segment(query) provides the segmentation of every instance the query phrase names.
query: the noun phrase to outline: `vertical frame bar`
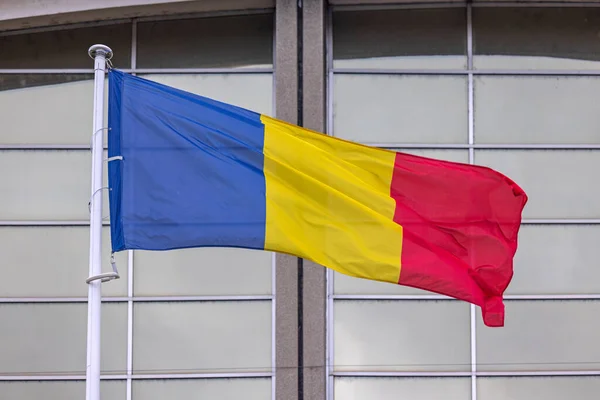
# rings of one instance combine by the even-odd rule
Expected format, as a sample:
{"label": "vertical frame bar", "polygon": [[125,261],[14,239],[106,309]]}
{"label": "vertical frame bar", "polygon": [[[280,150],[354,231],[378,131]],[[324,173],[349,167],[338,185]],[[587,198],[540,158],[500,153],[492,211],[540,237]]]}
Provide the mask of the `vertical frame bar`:
{"label": "vertical frame bar", "polygon": [[334,313],[334,302],[333,293],[334,289],[333,279],[334,281],[333,271],[328,269],[326,276],[327,294],[327,299],[326,316],[327,320],[326,331],[326,375],[327,373],[326,382],[326,395],[327,400],[334,400],[334,378],[333,374],[334,370],[334,319],[333,315]]}
{"label": "vertical frame bar", "polygon": [[[334,340],[333,336],[334,324],[333,318],[334,308],[334,284],[333,286],[334,275],[332,270],[327,269],[326,274],[326,358],[326,366],[325,370],[326,376],[326,400],[334,400],[334,378],[333,374],[334,364]],[[334,92],[333,87],[334,83],[333,62],[333,13],[332,8],[328,5],[326,21],[326,72],[327,76],[326,89],[326,99],[327,105],[326,116],[326,133],[329,135],[334,135],[333,128],[333,100]]]}
{"label": "vertical frame bar", "polygon": [[[272,252],[272,269],[271,276],[272,280],[271,284],[272,286],[271,293],[272,297],[271,320],[272,327],[271,338],[271,358],[272,367],[271,371],[272,375],[271,380],[271,400],[276,400],[277,388],[277,381],[276,377],[277,373],[277,332],[276,328],[277,320],[277,301],[276,303],[277,293],[276,287],[277,285],[277,277],[276,273],[277,269],[276,254]],[[277,72],[277,67],[276,63],[277,57],[277,33],[276,14],[273,12],[273,20],[272,61],[273,65],[272,80],[272,100],[271,115],[275,117],[276,113],[277,95],[276,97],[277,90],[276,86],[277,82],[276,76]]]}
{"label": "vertical frame bar", "polygon": [[328,5],[326,23],[326,49],[327,65],[326,69],[327,77],[327,89],[326,93],[327,99],[327,109],[326,134],[334,136],[333,113],[334,74],[333,69],[333,12],[331,6]]}
{"label": "vertical frame bar", "polygon": [[129,249],[128,254],[128,282],[127,295],[128,299],[127,304],[128,309],[127,316],[127,364],[126,368],[127,382],[127,400],[132,400],[132,378],[133,356],[133,287],[134,251]]}
{"label": "vertical frame bar", "polygon": [[473,148],[474,140],[474,98],[473,65],[473,44],[472,21],[472,7],[469,3],[466,8],[467,18],[467,57],[468,79],[468,133],[469,155],[469,163],[474,163],[474,146]]}
{"label": "vertical frame bar", "polygon": [[[468,133],[469,155],[469,164],[474,164],[474,88],[473,65],[473,40],[472,17],[472,6],[469,2],[466,7],[467,23],[467,45],[468,79]],[[470,331],[471,357],[470,361],[471,365],[471,400],[477,400],[477,370],[476,366],[477,362],[477,356],[476,352],[477,348],[476,337],[476,310],[475,305],[470,304]]]}
{"label": "vertical frame bar", "polygon": [[271,380],[271,399],[276,400],[276,392],[277,384],[276,379],[277,365],[276,342],[277,338],[276,331],[276,265],[276,257],[274,253],[272,255],[272,295],[271,320],[272,328],[271,337],[271,350],[272,352],[271,357],[272,366],[271,371],[272,375]]}
{"label": "vertical frame bar", "polygon": [[[134,309],[133,305],[134,287],[134,251],[130,250],[128,253],[128,287],[127,291],[128,303],[127,326],[127,396],[127,400],[132,400],[132,380],[133,358],[133,315]],[[137,21],[135,18],[132,22],[131,47],[131,69],[135,70],[137,66]],[[134,72],[132,75],[136,75]]]}
{"label": "vertical frame bar", "polygon": [[273,25],[272,56],[272,101],[271,116],[276,117],[277,93],[277,89],[276,85],[277,79],[277,31],[278,31],[276,14],[274,11],[273,16]]}

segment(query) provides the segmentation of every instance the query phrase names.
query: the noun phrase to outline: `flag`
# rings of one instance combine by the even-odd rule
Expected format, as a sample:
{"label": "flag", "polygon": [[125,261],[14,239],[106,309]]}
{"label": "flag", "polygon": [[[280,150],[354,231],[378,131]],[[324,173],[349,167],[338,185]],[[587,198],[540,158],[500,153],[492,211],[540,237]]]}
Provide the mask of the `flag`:
{"label": "flag", "polygon": [[263,115],[111,69],[109,73],[109,168],[111,239],[113,252],[129,249],[162,250],[201,247],[232,247],[272,251],[304,258],[346,275],[418,288],[481,306],[484,323],[489,326],[504,326],[503,294],[511,280],[522,211],[527,201],[525,192],[509,178],[489,168],[432,159],[362,145],[312,131]]}

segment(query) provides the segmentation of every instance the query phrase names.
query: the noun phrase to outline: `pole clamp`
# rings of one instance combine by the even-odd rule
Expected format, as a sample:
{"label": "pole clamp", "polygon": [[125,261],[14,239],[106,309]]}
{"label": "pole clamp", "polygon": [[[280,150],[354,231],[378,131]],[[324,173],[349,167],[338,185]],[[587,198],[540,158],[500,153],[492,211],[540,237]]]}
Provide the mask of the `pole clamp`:
{"label": "pole clamp", "polygon": [[110,260],[113,271],[111,272],[104,273],[89,277],[86,279],[86,283],[89,284],[97,280],[101,280],[102,283],[107,282],[113,280],[120,279],[120,277],[119,273],[117,269],[115,260],[114,253],[111,253],[111,258]]}

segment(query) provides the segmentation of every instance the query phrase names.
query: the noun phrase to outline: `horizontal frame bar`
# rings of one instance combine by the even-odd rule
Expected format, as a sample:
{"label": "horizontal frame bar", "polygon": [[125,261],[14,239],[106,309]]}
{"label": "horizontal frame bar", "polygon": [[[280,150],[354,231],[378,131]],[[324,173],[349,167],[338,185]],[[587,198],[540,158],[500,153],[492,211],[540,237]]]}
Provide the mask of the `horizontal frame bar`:
{"label": "horizontal frame bar", "polygon": [[[0,227],[47,227],[45,226],[58,227],[85,226],[89,226],[89,221],[85,220],[0,220]],[[581,218],[577,219],[569,218],[555,218],[539,219],[525,218],[521,221],[523,225],[595,225],[600,224],[600,218]],[[103,226],[109,226],[109,221],[104,221]]]}
{"label": "horizontal frame bar", "polygon": [[476,376],[487,377],[510,377],[514,376],[521,377],[547,377],[570,376],[600,376],[600,370],[585,370],[583,371],[517,371],[510,372],[500,371],[480,371],[476,372]]}
{"label": "horizontal frame bar", "polygon": [[[30,375],[0,375],[0,381],[86,381],[86,375],[62,375],[58,374],[54,375],[37,375],[34,374]],[[100,379],[103,380],[126,380],[128,376],[124,375],[102,375]]]}
{"label": "horizontal frame bar", "polygon": [[394,371],[372,371],[359,371],[355,372],[335,371],[330,374],[335,377],[470,377],[474,376],[479,377],[549,377],[572,376],[600,376],[600,370],[584,370],[580,371],[500,371],[502,372],[491,371],[487,372],[483,371],[476,371],[475,373],[458,371],[456,372],[447,372],[443,371],[437,372],[416,372]]}
{"label": "horizontal frame bar", "polygon": [[545,144],[541,143],[505,144],[498,143],[496,144],[468,144],[466,143],[450,144],[402,143],[365,142],[360,142],[367,146],[391,149],[443,149],[441,150],[451,149],[468,150],[472,148],[478,150],[504,150],[502,149],[511,150],[600,150],[600,143],[588,144],[569,144],[549,143]]}
{"label": "horizontal frame bar", "polygon": [[[405,295],[399,294],[395,295],[377,294],[373,295],[365,294],[334,294],[329,297],[335,300],[353,300],[379,301],[386,300],[423,301],[434,300],[441,301],[459,301],[459,300],[443,295],[430,295],[426,294],[422,295]],[[600,300],[600,293],[598,294],[574,294],[538,295],[534,294],[530,295],[512,295],[508,294],[503,296],[503,299],[507,301],[525,300],[538,301],[546,301],[585,300]]]}
{"label": "horizontal frame bar", "polygon": [[263,74],[274,73],[274,67],[254,68],[247,67],[249,68],[139,68],[127,70],[126,68],[121,71],[139,74]]}
{"label": "horizontal frame bar", "polygon": [[[476,75],[519,76],[590,76],[600,76],[600,70],[530,70],[508,69],[382,69],[360,68],[332,68],[332,73],[340,75],[348,74],[355,75],[456,75],[468,77],[469,74]],[[476,53],[473,57],[477,57]]]}
{"label": "horizontal frame bar", "polygon": [[365,294],[333,294],[329,296],[329,297],[335,300],[425,300],[440,300],[459,301],[447,296],[434,294],[414,295],[401,295],[403,294],[393,295],[377,294],[373,295]]}
{"label": "horizontal frame bar", "polygon": [[[102,297],[102,303],[125,303],[130,302],[137,303],[194,302],[237,302],[260,301],[270,301],[274,300],[274,295],[240,295],[200,296],[166,296],[114,297]],[[333,294],[328,297],[335,300],[346,300],[353,301],[357,300],[374,301],[394,301],[398,300],[409,301],[459,301],[448,296],[433,294],[416,295],[390,294]],[[525,295],[517,294],[513,295],[508,294],[503,297],[506,301],[524,300],[539,301],[592,300],[600,300],[600,293],[596,294],[559,294],[551,295],[537,294]],[[26,304],[37,303],[47,304],[70,303],[86,303],[88,298],[82,297],[9,297],[0,299],[0,304]]]}
{"label": "horizontal frame bar", "polygon": [[132,380],[144,380],[167,379],[212,379],[235,378],[271,378],[275,375],[271,372],[240,372],[236,373],[195,373],[173,374],[132,374]]}
{"label": "horizontal frame bar", "polygon": [[92,28],[105,26],[125,24],[132,23],[133,18],[119,18],[121,19],[116,19],[93,21],[85,22],[69,23],[57,25],[41,27],[19,29],[15,29],[0,31],[0,37],[31,34],[74,29],[83,28]]}
{"label": "horizontal frame bar", "polygon": [[331,12],[362,11],[379,11],[396,10],[429,9],[435,9],[462,8],[466,8],[467,3],[463,1],[441,1],[435,2],[412,3],[406,2],[407,3],[385,4],[364,4],[330,5]]}
{"label": "horizontal frame bar", "polygon": [[[90,145],[82,144],[0,144],[0,150],[19,150],[23,151],[32,150],[32,151],[39,150],[64,150],[68,151],[83,150],[91,151]],[[109,148],[107,146],[103,146],[105,151]]]}
{"label": "horizontal frame bar", "polygon": [[[274,67],[267,67],[261,68],[250,67],[246,68],[134,68],[115,68],[127,73],[144,74],[265,74],[274,72]],[[94,69],[0,69],[0,74],[50,74],[60,75],[69,74],[75,75],[80,74],[86,74],[93,75]]]}
{"label": "horizontal frame bar", "polygon": [[4,31],[0,31],[0,36],[12,36],[16,35],[40,33],[53,31],[68,30],[82,28],[89,28],[122,24],[130,24],[134,22],[156,22],[174,20],[195,19],[219,17],[270,14],[274,13],[274,8],[259,8],[255,9],[243,9],[233,10],[211,11],[197,12],[177,13],[166,15],[161,15],[113,19],[97,21],[92,21],[72,23],[67,23],[43,27],[19,29],[13,29]]}
{"label": "horizontal frame bar", "polygon": [[535,219],[525,218],[522,220],[522,224],[527,225],[593,225],[600,224],[600,219],[595,218],[585,219],[567,219],[569,218],[561,219]]}
{"label": "horizontal frame bar", "polygon": [[[467,76],[471,74],[476,75],[519,76],[567,76],[571,77],[600,76],[600,70],[513,70],[491,69],[487,70],[447,69],[376,69],[354,68],[333,68],[332,73],[340,75],[435,75],[444,75]],[[138,74],[261,74],[274,73],[274,67],[243,67],[241,68],[116,68],[124,72]],[[41,69],[0,69],[0,74],[12,75],[39,74],[61,75],[68,74],[75,75],[80,74],[93,75],[93,69]]]}
{"label": "horizontal frame bar", "polygon": [[471,372],[460,372],[462,371],[450,372],[442,371],[438,372],[400,371],[354,371],[350,372],[346,371],[332,371],[331,375],[335,377],[470,377],[472,376]]}
{"label": "horizontal frame bar", "polygon": [[152,22],[157,22],[174,20],[195,19],[210,18],[219,17],[242,16],[272,14],[275,12],[275,8],[269,8],[243,9],[232,10],[210,11],[173,14],[159,16],[150,16],[133,18],[137,23]]}
{"label": "horizontal frame bar", "polygon": [[[131,374],[131,380],[153,380],[184,379],[215,379],[238,378],[272,378],[273,374],[269,372],[239,372],[235,373],[200,373],[178,374]],[[85,381],[86,375],[56,375],[0,375],[0,381]],[[118,375],[101,375],[100,380],[127,380],[127,375],[120,374]]]}
{"label": "horizontal frame bar", "polygon": [[[600,150],[600,143],[588,144],[579,144],[567,143],[563,144],[557,143],[540,143],[504,144],[500,143],[488,144],[475,144],[449,143],[445,144],[427,143],[396,143],[374,142],[359,142],[367,146],[384,148],[389,149],[429,149],[452,150],[452,149],[465,150],[474,149],[479,150],[546,150]],[[9,150],[27,151],[46,150],[69,151],[83,150],[90,151],[90,146],[85,144],[0,144],[0,151]],[[104,150],[109,148],[105,145]]]}
{"label": "horizontal frame bar", "polygon": [[474,8],[540,8],[595,8],[600,7],[600,1],[590,2],[580,2],[558,1],[543,1],[530,3],[521,1],[509,2],[511,1],[477,1],[477,0],[469,4]]}
{"label": "horizontal frame bar", "polygon": [[[260,301],[273,301],[274,295],[235,295],[207,296],[199,295],[197,296],[157,296],[109,297],[105,296],[101,299],[103,303],[126,303],[130,301],[134,302],[225,302]],[[7,298],[0,298],[0,304],[14,304],[37,303],[87,303],[87,297],[9,297]]]}
{"label": "horizontal frame bar", "polygon": [[[49,69],[42,68],[38,69],[0,69],[0,74],[54,74],[58,75],[69,74],[83,74],[94,75],[94,69],[71,69],[67,68],[61,69]],[[93,80],[93,77],[90,79]]]}
{"label": "horizontal frame bar", "polygon": [[332,12],[355,11],[371,11],[384,10],[407,9],[427,9],[466,8],[468,3],[473,8],[481,7],[502,8],[527,8],[540,7],[551,8],[562,7],[566,8],[571,7],[588,7],[592,8],[596,7],[600,7],[600,2],[575,2],[571,3],[558,1],[554,2],[545,1],[533,3],[523,2],[489,1],[476,1],[471,2],[461,1],[447,1],[420,3],[417,2],[413,3],[382,4],[372,4],[356,5],[352,4],[346,5],[330,5]]}
{"label": "horizontal frame bar", "polygon": [[[90,222],[87,220],[64,220],[62,221],[56,220],[0,220],[0,227],[22,226],[25,227],[47,226],[58,227],[83,226],[89,226]],[[110,226],[109,221],[103,221],[103,226]]]}
{"label": "horizontal frame bar", "polygon": [[[469,377],[473,376],[482,377],[550,377],[573,376],[600,376],[600,370],[560,371],[549,371],[478,371],[474,373],[463,371],[450,372],[442,371],[438,372],[396,371],[333,371],[330,376],[339,377],[453,377]],[[144,380],[197,379],[256,378],[272,378],[273,374],[269,372],[240,372],[236,373],[200,373],[178,374],[135,374],[131,375],[131,380]],[[0,375],[0,381],[85,381],[85,375]],[[118,375],[102,375],[100,380],[127,380],[127,375],[120,374]]]}
{"label": "horizontal frame bar", "polygon": [[274,296],[270,295],[223,295],[219,296],[144,296],[132,297],[130,300],[134,302],[155,302],[159,301],[164,302],[200,302],[235,301],[269,301],[273,300]]}

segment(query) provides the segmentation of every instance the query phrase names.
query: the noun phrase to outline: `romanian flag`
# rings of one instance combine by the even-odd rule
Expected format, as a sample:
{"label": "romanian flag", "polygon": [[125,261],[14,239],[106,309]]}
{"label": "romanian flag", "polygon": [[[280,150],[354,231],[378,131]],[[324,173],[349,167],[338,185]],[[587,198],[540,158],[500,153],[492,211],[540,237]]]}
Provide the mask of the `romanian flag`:
{"label": "romanian flag", "polygon": [[504,326],[503,294],[513,276],[513,263],[522,211],[528,198],[523,190],[507,177],[489,168],[430,159],[357,144],[315,132],[254,112],[199,96],[111,69],[109,73],[109,168],[111,238],[113,251],[132,249],[157,250],[215,246],[266,250],[294,255],[350,276],[420,288],[481,306],[485,325]]}

